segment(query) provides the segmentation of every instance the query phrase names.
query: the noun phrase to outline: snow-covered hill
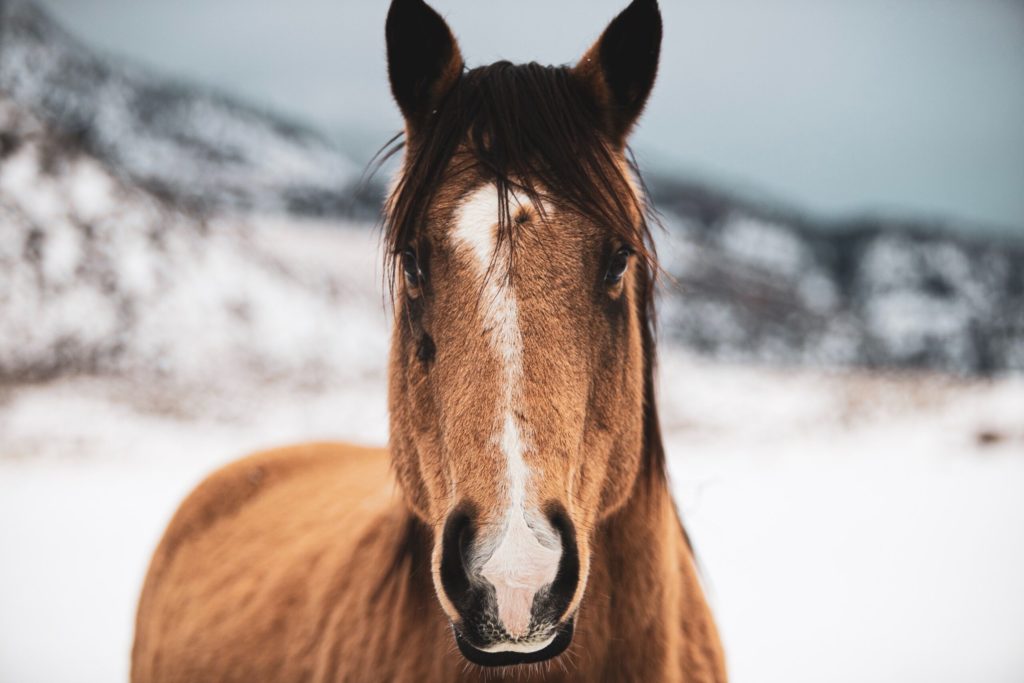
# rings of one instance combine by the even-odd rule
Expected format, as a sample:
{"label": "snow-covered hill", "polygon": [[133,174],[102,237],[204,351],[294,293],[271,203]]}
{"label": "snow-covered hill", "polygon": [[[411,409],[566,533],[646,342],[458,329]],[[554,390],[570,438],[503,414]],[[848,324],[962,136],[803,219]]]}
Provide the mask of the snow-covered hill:
{"label": "snow-covered hill", "polygon": [[813,221],[792,210],[745,200],[701,186],[663,180],[655,189],[656,205],[663,211],[669,232],[664,241],[665,266],[676,281],[665,298],[664,328],[670,339],[711,356],[801,365],[930,369],[969,375],[1024,371],[1024,241],[955,235],[947,226],[929,221],[895,221],[870,217],[837,223]]}
{"label": "snow-covered hill", "polygon": [[[203,219],[181,210],[116,176],[109,166],[0,95],[0,380],[35,379],[67,374],[127,374],[169,382],[213,381],[214,375],[281,378],[300,383],[361,372],[384,361],[357,356],[366,337],[386,333],[358,317],[361,311],[379,314],[383,300],[365,296],[365,282],[377,282],[374,262],[353,262],[349,253],[315,249],[296,255],[289,232],[266,220]],[[307,245],[325,228],[308,225]],[[359,239],[374,240],[368,230],[358,230]],[[319,259],[319,267],[309,267],[309,259]]]}
{"label": "snow-covered hill", "polygon": [[29,0],[0,1],[0,91],[63,135],[108,162],[115,171],[160,194],[191,206],[206,209],[239,209],[335,216],[361,208],[357,187],[360,169],[323,136],[306,127],[228,97],[189,84],[177,82],[116,59],[97,54],[57,25],[42,8]]}

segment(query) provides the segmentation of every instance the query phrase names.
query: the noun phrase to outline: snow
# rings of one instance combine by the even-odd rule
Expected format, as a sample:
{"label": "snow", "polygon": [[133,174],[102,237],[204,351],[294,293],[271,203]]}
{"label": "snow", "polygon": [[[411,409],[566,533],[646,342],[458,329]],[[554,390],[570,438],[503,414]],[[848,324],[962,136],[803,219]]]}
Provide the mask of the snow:
{"label": "snow", "polygon": [[740,217],[724,226],[719,239],[723,248],[732,254],[739,260],[753,266],[784,273],[794,276],[811,261],[811,256],[799,239],[786,228],[747,217]]}
{"label": "snow", "polygon": [[702,352],[730,359],[847,367],[927,368],[965,375],[1021,371],[1018,360],[1024,356],[1024,301],[1018,275],[1024,263],[1024,248],[1013,240],[989,241],[945,235],[940,225],[867,218],[832,224],[773,207],[731,199],[699,186],[657,190],[668,231],[668,249],[658,248],[667,272],[677,283],[676,296],[667,299],[661,318],[670,337]]}
{"label": "snow", "polygon": [[[163,381],[206,383],[213,373],[250,373],[257,367],[266,375],[301,377],[313,383],[325,372],[336,374],[382,365],[382,357],[364,358],[361,350],[386,338],[386,328],[366,324],[365,315],[379,315],[384,300],[354,284],[379,280],[373,257],[356,262],[345,258],[348,244],[364,242],[371,251],[376,239],[368,226],[309,224],[298,255],[280,219],[198,218],[166,206],[143,191],[125,183],[94,157],[58,146],[51,132],[23,111],[0,98],[0,126],[20,141],[0,167],[0,322],[0,377],[47,376],[56,372],[103,370],[156,375]],[[315,235],[340,229],[350,234],[348,241],[326,247]],[[351,305],[354,297],[371,297],[373,307]],[[345,268],[323,268],[326,257]]]}
{"label": "snow", "polygon": [[[689,378],[685,386],[671,391],[662,404],[673,424],[668,441],[677,498],[705,570],[735,681],[1019,681],[1024,673],[1024,590],[1020,578],[1024,573],[1024,383],[1019,379],[990,384],[965,385],[932,379],[894,380],[844,376],[810,376],[745,368],[695,367],[670,363],[662,377]],[[1007,435],[1007,441],[983,447],[981,432]]]}
{"label": "snow", "polygon": [[[930,376],[879,376],[711,363],[665,345],[660,366],[661,409],[675,494],[694,541],[726,647],[733,681],[1018,682],[1024,673],[1024,395],[1024,377],[978,382]],[[149,557],[177,503],[208,470],[252,450],[295,441],[333,438],[380,444],[386,441],[385,368],[387,321],[382,304],[376,240],[367,230],[263,224],[244,249],[226,240],[180,297],[158,310],[168,329],[154,336],[163,343],[177,338],[155,380],[146,357],[116,373],[0,385],[0,682],[126,681],[135,603]],[[227,319],[201,301],[231,291],[248,292],[252,335],[237,340]],[[242,344],[254,344],[264,362],[218,364]],[[320,360],[317,373],[293,375],[293,357]],[[213,343],[197,334],[206,318]],[[271,254],[276,267],[258,267]]]}

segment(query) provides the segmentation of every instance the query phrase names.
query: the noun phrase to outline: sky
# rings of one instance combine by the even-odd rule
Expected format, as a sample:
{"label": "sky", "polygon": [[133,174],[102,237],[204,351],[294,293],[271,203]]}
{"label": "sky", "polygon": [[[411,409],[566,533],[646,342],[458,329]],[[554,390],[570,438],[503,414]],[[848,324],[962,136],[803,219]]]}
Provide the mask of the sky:
{"label": "sky", "polygon": [[[658,83],[633,142],[643,166],[790,202],[824,218],[868,212],[945,218],[1024,235],[1024,1],[1009,0],[661,0],[666,30]],[[42,0],[64,26],[94,46],[172,75],[210,84],[321,128],[364,159],[402,125],[387,85],[383,28],[388,2],[341,0]],[[446,17],[470,66],[502,59],[556,63],[575,62],[627,0],[519,0],[514,3],[438,0],[432,4]]]}

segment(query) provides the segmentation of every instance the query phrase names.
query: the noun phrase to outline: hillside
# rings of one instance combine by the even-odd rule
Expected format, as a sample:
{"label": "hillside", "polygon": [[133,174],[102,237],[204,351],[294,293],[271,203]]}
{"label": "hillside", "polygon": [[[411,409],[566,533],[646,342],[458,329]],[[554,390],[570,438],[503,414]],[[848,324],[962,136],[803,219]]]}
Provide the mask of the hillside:
{"label": "hillside", "polygon": [[[0,301],[11,343],[0,340],[0,374],[32,376],[86,368],[101,369],[139,352],[122,332],[151,307],[107,280],[130,281],[135,245],[154,257],[168,283],[201,266],[154,244],[201,243],[194,251],[218,253],[229,222],[235,239],[251,245],[261,237],[255,226],[269,222],[285,225],[307,218],[358,218],[366,230],[379,211],[382,185],[359,185],[360,169],[318,132],[221,94],[163,77],[91,50],[60,27],[30,0],[0,1],[0,153],[15,170],[0,167],[0,227],[6,236],[0,248],[9,271],[0,275],[23,293]],[[662,292],[662,332],[667,342],[716,358],[797,365],[935,370],[967,376],[1024,371],[1024,241],[966,236],[981,233],[927,219],[872,217],[830,221],[810,217],[783,203],[750,199],[676,177],[650,177],[650,186],[667,231],[659,237],[667,277]],[[62,274],[61,292],[77,292],[74,299],[48,295],[51,273],[34,262],[73,242],[81,265]],[[182,305],[175,312],[199,324],[200,307]],[[238,278],[239,299],[254,280]],[[62,322],[32,327],[30,317]],[[56,210],[57,222],[31,217]],[[223,246],[235,261],[247,251]],[[106,208],[94,221],[90,201]],[[296,291],[275,290],[280,303]],[[80,320],[80,310],[106,311]]]}
{"label": "hillside", "polygon": [[668,272],[676,282],[668,287],[664,331],[674,341],[713,356],[780,363],[872,368],[936,369],[963,375],[1024,371],[1024,241],[975,237],[937,222],[866,217],[834,222],[815,221],[784,205],[753,202],[699,185],[670,179],[655,179],[652,194],[669,230],[663,251]]}
{"label": "hillside", "polygon": [[[272,220],[204,218],[185,211],[122,179],[104,162],[8,100],[0,96],[0,381],[38,380],[64,375],[99,374],[132,375],[140,382],[207,383],[217,373],[302,383],[347,376],[351,353],[379,329],[356,317],[363,309],[379,315],[382,299],[363,295],[364,281],[375,282],[373,263],[347,263],[345,253],[325,252],[315,268],[307,254],[295,255],[288,235]],[[323,228],[308,224],[308,243]],[[359,239],[373,241],[369,233],[360,229]],[[332,230],[346,230],[335,222]]]}
{"label": "hillside", "polygon": [[56,24],[42,8],[28,0],[0,1],[0,92],[137,184],[193,209],[276,212],[338,216],[367,210],[357,191],[360,169],[323,136],[307,127],[221,94],[172,79],[118,59],[96,53]]}

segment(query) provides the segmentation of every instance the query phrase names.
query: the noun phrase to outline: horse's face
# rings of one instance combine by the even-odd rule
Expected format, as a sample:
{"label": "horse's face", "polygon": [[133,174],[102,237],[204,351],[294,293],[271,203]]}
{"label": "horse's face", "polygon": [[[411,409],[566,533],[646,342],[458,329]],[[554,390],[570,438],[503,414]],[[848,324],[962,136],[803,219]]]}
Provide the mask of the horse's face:
{"label": "horse's face", "polygon": [[[388,22],[389,63],[393,90],[407,120],[407,166],[391,201],[390,233],[395,259],[396,322],[392,348],[390,398],[395,469],[414,511],[435,530],[431,572],[441,605],[453,623],[460,649],[473,662],[492,665],[539,661],[560,653],[570,643],[574,615],[584,594],[591,556],[591,532],[626,499],[640,470],[644,436],[646,302],[650,280],[639,201],[627,175],[622,143],[653,83],[660,29],[656,3],[638,0],[619,16],[575,70],[531,70],[541,82],[561,83],[570,94],[585,93],[593,113],[568,127],[593,126],[570,141],[553,138],[553,145],[589,141],[600,149],[583,154],[582,169],[563,170],[591,183],[596,201],[622,209],[610,222],[581,208],[578,192],[560,187],[559,162],[544,150],[530,150],[530,126],[547,126],[511,111],[509,121],[481,125],[489,107],[529,98],[539,106],[537,83],[528,77],[518,92],[515,67],[461,74],[462,62],[447,25],[420,0],[394,0]],[[541,178],[509,177],[539,164]],[[470,107],[475,112],[468,120],[452,107]],[[519,122],[527,133],[508,145]],[[437,141],[455,134],[445,152]],[[647,50],[638,62],[629,52]],[[621,74],[631,64],[637,74]]]}
{"label": "horse's face", "polygon": [[459,621],[464,639],[481,648],[539,650],[554,637],[557,625],[578,605],[588,568],[590,528],[622,500],[635,477],[642,445],[643,353],[637,302],[639,283],[628,247],[600,227],[553,208],[542,218],[526,198],[512,204],[515,240],[498,243],[498,195],[494,184],[484,183],[456,194],[462,199],[440,208],[416,243],[407,247],[399,295],[404,299],[393,346],[392,411],[413,443],[396,451],[398,471],[413,475],[420,509],[437,530],[433,561],[437,590],[449,615]]}

